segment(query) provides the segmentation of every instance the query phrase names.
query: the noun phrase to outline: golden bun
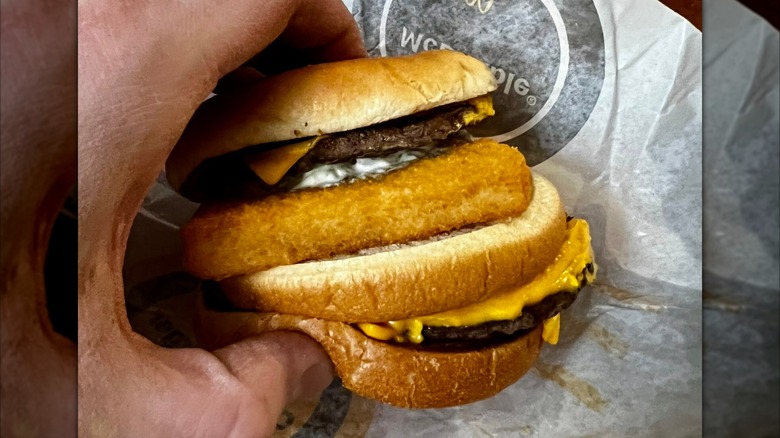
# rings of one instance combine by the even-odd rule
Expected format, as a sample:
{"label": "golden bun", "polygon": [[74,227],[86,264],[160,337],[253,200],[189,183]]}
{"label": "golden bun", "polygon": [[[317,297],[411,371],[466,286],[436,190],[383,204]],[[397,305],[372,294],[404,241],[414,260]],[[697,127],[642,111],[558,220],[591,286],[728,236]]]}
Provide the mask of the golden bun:
{"label": "golden bun", "polygon": [[275,330],[289,330],[304,333],[320,343],[329,356],[344,387],[362,396],[404,408],[439,408],[465,404],[491,397],[519,379],[527,372],[539,356],[542,342],[542,325],[538,326],[529,333],[511,342],[468,351],[433,351],[404,347],[372,339],[345,323],[288,315],[246,312],[217,312],[208,310],[201,305],[198,314],[197,327],[199,339],[206,348],[215,349],[263,332]]}
{"label": "golden bun", "polygon": [[496,89],[496,81],[490,69],[482,62],[465,54],[449,50],[440,50],[389,58],[368,58],[314,65],[268,77],[239,92],[218,95],[204,102],[196,112],[170,156],[166,168],[168,180],[174,189],[179,190],[188,176],[205,160],[253,145],[351,130],[390,120],[440,106],[484,95]]}
{"label": "golden bun", "polygon": [[486,140],[452,148],[448,153],[433,158],[418,160],[406,167],[377,178],[366,179],[323,189],[312,189],[276,194],[251,201],[204,204],[195,215],[181,230],[184,246],[183,262],[186,270],[199,277],[218,280],[233,276],[250,274],[277,266],[327,258],[340,254],[350,254],[368,248],[425,239],[433,235],[477,223],[485,223],[519,215],[525,210],[533,195],[530,169],[526,165],[523,155],[514,148]]}
{"label": "golden bun", "polygon": [[222,289],[233,303],[243,308],[353,322],[370,322],[396,320],[462,307],[485,299],[511,287],[525,284],[551,264],[558,253],[565,237],[566,217],[558,192],[551,182],[540,176],[533,175],[534,195],[525,212],[515,218],[461,233],[451,233],[448,237],[388,248],[350,257],[280,266],[254,274],[233,277],[220,282]]}

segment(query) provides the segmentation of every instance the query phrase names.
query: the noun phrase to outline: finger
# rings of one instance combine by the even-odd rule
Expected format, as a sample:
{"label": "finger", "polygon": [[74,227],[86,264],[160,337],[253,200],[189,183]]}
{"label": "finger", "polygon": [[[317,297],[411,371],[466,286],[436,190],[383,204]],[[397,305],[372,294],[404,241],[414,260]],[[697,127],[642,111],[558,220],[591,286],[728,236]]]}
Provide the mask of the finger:
{"label": "finger", "polygon": [[[346,9],[341,1],[338,1],[342,5],[318,11],[306,6],[298,9],[280,38],[284,44],[305,54],[304,58],[313,63],[342,60],[368,56],[365,47],[354,19]],[[310,0],[309,2],[317,3],[317,0]],[[317,32],[311,32],[314,28]]]}
{"label": "finger", "polygon": [[[341,0],[238,0],[230,2],[214,2],[210,0],[194,0],[186,2],[120,2],[122,7],[111,7],[100,1],[79,3],[79,15],[79,86],[84,92],[79,95],[79,137],[80,157],[85,157],[79,167],[90,171],[79,175],[89,175],[80,186],[93,186],[90,181],[102,181],[101,189],[86,193],[80,207],[87,216],[97,211],[120,211],[117,220],[105,223],[130,222],[143,195],[159,172],[170,150],[194,111],[215,87],[219,78],[243,65],[281,35],[308,51],[312,59],[321,61],[355,56],[364,53],[357,25]],[[95,208],[92,197],[99,193],[113,192],[109,199],[122,200],[122,205]],[[92,230],[90,223],[86,228],[95,236],[112,230]],[[134,163],[136,166],[116,166],[117,158],[123,163]],[[130,228],[122,228],[120,236],[127,234]]]}
{"label": "finger", "polygon": [[318,395],[333,380],[333,367],[328,357],[317,343],[304,335],[290,332],[273,332],[246,339],[213,352],[225,365],[228,370],[256,395],[256,399],[263,400],[270,415],[275,419],[288,403],[300,398],[311,398]]}
{"label": "finger", "polygon": [[[245,64],[267,74],[271,74],[311,64],[357,58],[368,56],[359,33],[353,31],[356,26],[351,26],[341,29],[335,28],[334,23],[339,23],[339,17],[315,17],[310,14],[299,14],[293,17],[282,35],[265,49]],[[321,38],[319,34],[312,34],[311,29],[320,24],[331,27],[324,34],[329,38]]]}
{"label": "finger", "polygon": [[218,94],[230,90],[244,87],[267,75],[271,75],[317,63],[350,59],[368,56],[361,40],[349,42],[349,39],[354,38],[353,34],[347,32],[324,45],[317,45],[310,37],[307,41],[299,36],[305,33],[301,29],[306,28],[308,22],[303,24],[290,27],[278,38],[265,49],[243,65],[220,79],[214,92]]}
{"label": "finger", "polygon": [[[196,0],[189,2],[130,2],[119,8],[106,7],[104,2],[84,2],[79,7],[79,46],[83,48],[79,53],[79,86],[89,92],[79,96],[79,103],[86,109],[96,108],[97,115],[80,111],[80,124],[102,126],[101,132],[114,140],[94,142],[101,145],[128,137],[129,133],[104,131],[114,127],[112,120],[124,120],[129,112],[134,122],[149,128],[167,128],[166,132],[150,133],[149,138],[160,138],[167,143],[178,136],[182,123],[217,84],[218,79],[249,61],[280,36],[293,47],[305,51],[309,61],[318,62],[364,56],[365,51],[357,25],[341,0],[270,0],[260,3],[255,0],[237,0],[228,4],[206,0]],[[84,145],[91,148],[91,138],[85,138]]]}
{"label": "finger", "polygon": [[246,87],[253,83],[258,81],[264,77],[265,75],[253,67],[246,66],[242,66],[232,72],[221,78],[213,92],[217,94],[228,92],[232,90],[241,89]]}
{"label": "finger", "polygon": [[212,59],[219,69],[222,75],[249,61],[278,38],[280,43],[288,49],[288,55],[299,56],[305,64],[339,60],[367,56],[356,22],[341,0],[309,0],[287,1],[278,0],[266,3],[264,8],[259,8],[255,2],[242,2],[240,7],[232,8],[233,14],[220,14],[216,22],[207,27],[217,34],[205,36],[211,43],[204,54],[206,59]]}
{"label": "finger", "polygon": [[321,62],[341,60],[335,53],[332,59],[323,59],[311,50],[294,48],[280,37],[265,49],[250,60],[245,65],[250,67],[267,75],[277,74],[281,72],[290,70]]}

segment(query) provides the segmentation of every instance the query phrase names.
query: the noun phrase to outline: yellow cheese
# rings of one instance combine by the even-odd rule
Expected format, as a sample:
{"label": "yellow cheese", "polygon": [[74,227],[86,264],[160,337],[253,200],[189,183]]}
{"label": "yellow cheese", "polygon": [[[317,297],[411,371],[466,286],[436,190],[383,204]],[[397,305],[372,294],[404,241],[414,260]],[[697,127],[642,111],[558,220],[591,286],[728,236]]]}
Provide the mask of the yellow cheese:
{"label": "yellow cheese", "polygon": [[554,316],[545,320],[543,323],[543,335],[542,333],[543,340],[550,344],[554,345],[558,342],[560,330],[560,312]]}
{"label": "yellow cheese", "polygon": [[392,321],[388,323],[400,336],[401,340],[398,342],[403,342],[404,338],[412,342],[417,344],[421,343],[423,339],[422,332],[424,321],[423,319],[411,319],[413,320],[399,321]]}
{"label": "yellow cheese", "polygon": [[362,323],[358,323],[357,326],[368,336],[379,340],[386,341],[393,339],[399,334],[395,329],[384,324]]}
{"label": "yellow cheese", "polygon": [[492,98],[489,96],[483,96],[468,100],[468,103],[474,106],[474,110],[470,110],[463,115],[463,122],[465,125],[469,125],[480,122],[486,118],[495,114],[495,111],[492,104]]}
{"label": "yellow cheese", "polygon": [[290,144],[277,148],[246,154],[243,158],[252,171],[266,183],[272,185],[277,184],[289,170],[325,136],[318,136],[304,141]]}
{"label": "yellow cheese", "polygon": [[[406,320],[375,324],[364,323],[357,326],[367,335],[382,340],[419,343],[423,341],[422,330],[423,326],[455,327],[473,326],[492,321],[512,320],[520,316],[525,306],[539,303],[546,297],[562,291],[576,293],[584,274],[588,282],[592,282],[595,277],[595,265],[592,273],[585,269],[587,264],[593,264],[593,258],[588,223],[581,219],[573,219],[568,222],[567,236],[559,253],[552,264],[542,273],[525,285],[508,290],[490,299],[461,308]],[[557,325],[560,321],[554,317],[549,320],[548,338],[557,340]]]}
{"label": "yellow cheese", "polygon": [[413,320],[401,321],[393,321],[386,323],[361,323],[355,324],[368,336],[379,340],[386,341],[393,340],[397,342],[408,342],[421,343],[423,339],[422,332],[422,322],[418,319]]}

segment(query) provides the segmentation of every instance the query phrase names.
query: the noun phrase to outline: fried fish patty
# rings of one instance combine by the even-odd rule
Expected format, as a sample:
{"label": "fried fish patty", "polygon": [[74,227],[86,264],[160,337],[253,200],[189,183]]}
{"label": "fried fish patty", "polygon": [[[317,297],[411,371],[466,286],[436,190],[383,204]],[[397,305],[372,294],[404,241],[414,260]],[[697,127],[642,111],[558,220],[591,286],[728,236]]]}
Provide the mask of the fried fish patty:
{"label": "fried fish patty", "polygon": [[327,258],[341,254],[351,254],[363,249],[424,239],[430,236],[469,225],[496,221],[519,215],[527,208],[532,196],[532,176],[522,154],[512,147],[487,140],[479,140],[473,143],[458,146],[439,156],[415,161],[408,166],[379,177],[360,180],[325,189],[309,189],[286,193],[278,193],[247,203],[236,202],[205,204],[182,230],[185,269],[202,278],[219,279],[261,271],[276,266]]}

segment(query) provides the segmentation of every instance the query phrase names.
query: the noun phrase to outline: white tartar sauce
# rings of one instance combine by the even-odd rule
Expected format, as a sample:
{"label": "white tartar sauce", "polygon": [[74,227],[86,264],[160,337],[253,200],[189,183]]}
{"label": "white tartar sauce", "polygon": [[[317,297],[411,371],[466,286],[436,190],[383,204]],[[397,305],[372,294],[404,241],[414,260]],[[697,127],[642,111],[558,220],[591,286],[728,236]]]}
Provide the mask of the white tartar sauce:
{"label": "white tartar sauce", "polygon": [[346,181],[365,178],[378,175],[407,166],[412,161],[431,155],[435,147],[426,147],[428,148],[400,150],[381,157],[364,157],[345,162],[326,164],[319,164],[303,174],[301,181],[292,187],[291,191],[309,188],[323,188],[333,186]]}

